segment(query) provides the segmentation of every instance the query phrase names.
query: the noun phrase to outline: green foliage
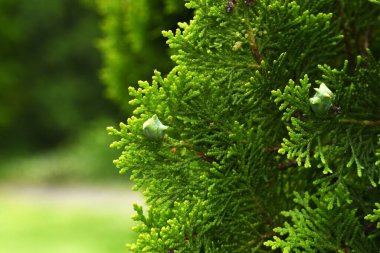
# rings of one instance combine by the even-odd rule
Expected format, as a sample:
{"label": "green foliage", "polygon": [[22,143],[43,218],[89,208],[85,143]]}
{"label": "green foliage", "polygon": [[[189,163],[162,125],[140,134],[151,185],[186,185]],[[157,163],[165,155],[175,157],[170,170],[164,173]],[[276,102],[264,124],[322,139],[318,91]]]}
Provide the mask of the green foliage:
{"label": "green foliage", "polygon": [[[377,224],[376,228],[379,229],[380,229],[380,205],[379,203],[375,203],[376,209],[373,210],[373,214],[369,214],[364,218],[367,220],[368,220],[373,223],[377,222]],[[379,231],[375,234],[370,236],[372,237],[376,237],[380,236],[380,231]]]}
{"label": "green foliage", "polygon": [[158,68],[166,72],[172,67],[163,38],[160,36],[162,30],[176,28],[176,23],[181,20],[184,21],[188,20],[190,12],[185,10],[182,1],[168,0],[151,1],[147,0],[141,0],[137,1],[131,0],[116,1],[102,0],[96,0],[99,12],[103,18],[102,25],[103,37],[99,42],[99,48],[103,51],[104,65],[101,75],[107,89],[107,96],[115,101],[125,110],[132,110],[128,103],[130,98],[128,92],[128,86],[134,86],[135,83],[142,78],[148,78],[151,74],[153,68]]}
{"label": "green foliage", "polygon": [[[297,194],[294,200],[301,208],[297,206],[295,210],[285,211],[281,214],[291,219],[291,224],[285,222],[284,227],[273,230],[285,239],[275,236],[273,241],[268,241],[264,244],[274,249],[281,248],[285,252],[346,252],[348,248],[354,252],[376,252],[376,244],[372,241],[365,237],[364,231],[356,215],[356,211],[351,205],[351,199],[348,193],[341,184],[333,191],[328,194],[320,196],[318,194],[311,196],[306,192],[304,197]],[[340,204],[332,208],[329,205],[329,199],[334,193],[339,200]]]}
{"label": "green foliage", "polygon": [[[378,252],[380,242],[365,231],[364,217],[369,214],[380,196],[379,144],[380,124],[379,110],[380,50],[380,7],[363,0],[317,1],[259,0],[255,1],[191,0],[186,3],[187,7],[195,10],[194,19],[188,23],[180,23],[177,30],[163,32],[173,53],[172,58],[177,64],[166,77],[156,70],[152,82],[139,82],[139,88],[130,88],[131,104],[137,107],[127,124],[121,123],[119,130],[110,127],[109,132],[120,139],[111,145],[122,150],[121,156],[115,162],[121,173],[130,171],[136,190],[142,190],[147,199],[148,212],[136,205],[139,239],[128,247],[134,252],[271,252],[276,248],[286,252]],[[143,123],[156,114],[162,123],[169,128],[161,142],[153,141],[144,135]],[[314,93],[312,87],[320,87],[332,99],[327,101],[322,98],[322,111],[314,110],[310,101]]]}

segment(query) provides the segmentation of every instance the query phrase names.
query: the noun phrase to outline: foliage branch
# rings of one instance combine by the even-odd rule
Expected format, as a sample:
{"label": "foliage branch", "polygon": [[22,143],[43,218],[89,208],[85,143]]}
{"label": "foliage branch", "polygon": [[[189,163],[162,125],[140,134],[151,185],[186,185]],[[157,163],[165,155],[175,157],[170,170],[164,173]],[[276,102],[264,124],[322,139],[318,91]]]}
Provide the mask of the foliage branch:
{"label": "foliage branch", "polygon": [[166,77],[156,70],[152,82],[139,81],[139,88],[130,88],[131,102],[136,108],[126,124],[121,123],[119,129],[109,128],[110,133],[120,138],[111,145],[122,150],[121,157],[114,162],[122,173],[130,170],[136,190],[143,190],[149,210],[144,212],[143,207],[135,205],[139,239],[128,247],[133,252],[270,252],[278,250],[285,252],[377,252],[380,247],[379,230],[373,224],[379,221],[380,147],[380,6],[375,1],[359,0],[245,0],[189,0],[185,6],[195,11],[194,18],[188,23],[179,23],[177,30],[162,32],[174,53],[172,57],[176,65]]}

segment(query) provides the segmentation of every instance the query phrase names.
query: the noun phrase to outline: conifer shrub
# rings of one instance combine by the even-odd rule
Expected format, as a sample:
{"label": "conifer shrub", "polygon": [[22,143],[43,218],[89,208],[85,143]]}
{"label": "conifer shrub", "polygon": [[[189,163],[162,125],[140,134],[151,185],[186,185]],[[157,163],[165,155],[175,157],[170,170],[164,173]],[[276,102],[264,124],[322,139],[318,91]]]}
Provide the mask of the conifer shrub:
{"label": "conifer shrub", "polygon": [[147,211],[135,204],[138,238],[136,242],[128,246],[132,252],[229,252],[379,252],[380,248],[380,39],[380,5],[378,0],[191,0],[186,2],[186,7],[194,10],[194,18],[188,23],[179,23],[176,31],[163,31],[169,46],[175,53],[171,56],[176,65],[166,77],[155,70],[152,82],[140,81],[139,88],[130,88],[131,104],[135,106],[134,115],[116,129],[111,127],[108,131],[119,139],[111,145],[122,150],[121,156],[115,162],[121,173],[129,171],[136,190],[141,190],[146,197]]}

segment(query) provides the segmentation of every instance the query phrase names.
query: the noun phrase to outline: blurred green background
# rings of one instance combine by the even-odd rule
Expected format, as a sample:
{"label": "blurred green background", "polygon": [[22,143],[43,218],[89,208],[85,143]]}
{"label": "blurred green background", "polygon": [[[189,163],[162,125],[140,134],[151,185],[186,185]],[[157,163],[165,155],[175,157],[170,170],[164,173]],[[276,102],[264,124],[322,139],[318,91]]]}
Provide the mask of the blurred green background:
{"label": "blurred green background", "polygon": [[[102,35],[99,26],[100,17],[90,5],[76,0],[21,0],[17,1],[7,0],[0,0],[0,132],[1,138],[0,155],[2,179],[13,177],[17,180],[54,180],[62,182],[83,176],[83,179],[94,179],[101,174],[110,177],[114,175],[111,162],[115,154],[106,147],[110,141],[106,136],[104,127],[117,121],[121,114],[119,110],[104,98],[102,85],[98,77],[98,73],[101,66],[101,55],[95,46],[96,40]],[[87,169],[82,169],[85,162]]]}
{"label": "blurred green background", "polygon": [[69,253],[126,252],[125,244],[134,240],[136,236],[132,231],[132,202],[144,202],[139,194],[131,191],[128,175],[120,176],[112,163],[120,152],[109,148],[112,139],[106,133],[106,127],[125,120],[134,109],[128,105],[128,86],[136,84],[138,80],[149,80],[154,68],[166,73],[173,66],[161,30],[175,29],[177,22],[190,20],[191,13],[183,8],[183,1],[171,0],[13,0],[0,0],[0,226],[0,253],[48,252]]}

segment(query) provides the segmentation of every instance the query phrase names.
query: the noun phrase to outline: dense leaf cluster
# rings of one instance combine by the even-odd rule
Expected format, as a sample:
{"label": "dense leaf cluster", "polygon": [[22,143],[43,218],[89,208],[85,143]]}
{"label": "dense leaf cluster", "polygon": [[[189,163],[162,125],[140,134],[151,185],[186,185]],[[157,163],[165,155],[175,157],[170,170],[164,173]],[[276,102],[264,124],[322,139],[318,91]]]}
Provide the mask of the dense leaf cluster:
{"label": "dense leaf cluster", "polygon": [[[162,32],[175,53],[172,57],[176,65],[166,77],[156,71],[151,83],[141,81],[138,88],[130,88],[131,104],[137,107],[127,124],[121,123],[119,130],[111,128],[110,133],[120,138],[111,145],[122,150],[122,154],[115,164],[122,172],[130,171],[136,188],[142,190],[147,199],[148,211],[136,205],[139,239],[128,247],[134,252],[271,252],[278,249],[287,252],[377,252],[380,247],[379,232],[372,224],[379,221],[378,208],[380,196],[379,140],[380,130],[380,5],[368,0],[321,0],[317,1],[261,0],[254,1],[232,0],[191,0],[186,3],[187,7],[195,10],[194,19],[188,23],[179,23],[179,30]],[[325,111],[314,112],[309,100],[314,94],[312,87],[318,88],[323,82],[335,96]],[[161,122],[168,127],[165,138],[153,140],[144,135],[143,123],[156,114]]]}

